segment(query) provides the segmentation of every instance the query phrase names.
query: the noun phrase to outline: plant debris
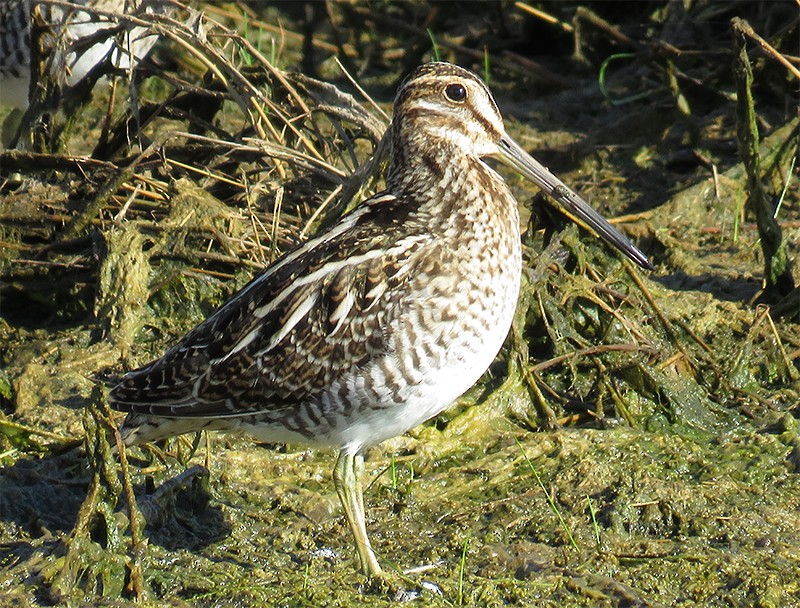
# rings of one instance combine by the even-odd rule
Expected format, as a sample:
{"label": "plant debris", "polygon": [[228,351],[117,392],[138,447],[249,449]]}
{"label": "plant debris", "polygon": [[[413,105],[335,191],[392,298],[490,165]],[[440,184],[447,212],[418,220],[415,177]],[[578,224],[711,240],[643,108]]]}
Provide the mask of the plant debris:
{"label": "plant debris", "polygon": [[454,5],[419,2],[375,4],[170,3],[170,11],[121,14],[110,37],[137,26],[161,37],[154,54],[129,74],[107,64],[85,82],[30,106],[16,129],[21,145],[0,152],[0,604],[49,605],[390,605],[395,595],[366,587],[350,566],[350,542],[329,477],[333,454],[270,446],[227,434],[179,438],[145,449],[120,451],[103,393],[114,378],[160,354],[268,264],[380,188],[388,145],[384,133],[394,88],[411,67],[436,57],[471,67],[491,83],[514,137],[638,241],[658,267],[648,276],[603,248],[507,176],[523,205],[526,274],[513,328],[500,357],[479,383],[440,417],[369,452],[368,528],[380,560],[408,571],[406,592],[433,605],[789,606],[800,599],[800,303],[797,262],[800,245],[800,203],[796,164],[800,135],[796,108],[798,16],[781,3],[646,3],[637,9],[552,2]]}

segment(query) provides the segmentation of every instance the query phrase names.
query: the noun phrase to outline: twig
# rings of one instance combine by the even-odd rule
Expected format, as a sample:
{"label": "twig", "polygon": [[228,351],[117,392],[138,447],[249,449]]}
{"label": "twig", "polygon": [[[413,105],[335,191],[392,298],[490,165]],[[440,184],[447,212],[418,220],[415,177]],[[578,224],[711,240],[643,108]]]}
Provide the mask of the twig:
{"label": "twig", "polygon": [[644,353],[650,356],[657,356],[659,351],[656,349],[635,344],[604,344],[570,352],[559,356],[553,357],[547,360],[529,367],[532,372],[538,373],[550,368],[564,363],[571,359],[591,356],[611,352],[639,352]]}
{"label": "twig", "polygon": [[559,26],[565,32],[571,33],[575,30],[571,25],[556,18],[540,9],[535,8],[524,2],[516,1],[514,6],[538,18],[547,23]]}
{"label": "twig", "polygon": [[[304,39],[304,35],[283,28],[258,19],[248,19],[248,25],[284,36],[300,41]],[[230,11],[225,10],[225,5],[219,5],[210,2],[203,5],[204,12],[211,14],[215,14],[225,18],[236,19],[238,15]],[[311,44],[320,49],[334,54],[339,52],[339,48],[335,45],[318,39],[318,37],[312,37]]]}
{"label": "twig", "polygon": [[745,32],[749,27],[745,21],[735,17],[732,21],[733,36],[738,52],[738,59],[735,71],[737,86],[737,102],[736,107],[738,148],[747,176],[747,205],[754,211],[759,230],[761,247],[764,257],[764,274],[766,281],[766,289],[774,295],[782,296],[792,291],[794,283],[791,267],[781,229],[773,216],[773,210],[764,188],[756,116],[752,91],[753,73],[747,51],[747,42]]}
{"label": "twig", "polygon": [[800,374],[790,359],[785,349],[779,334],[773,320],[768,307],[765,307],[764,314],[768,322],[779,351],[782,357],[786,371],[791,381],[796,382],[800,379]]}
{"label": "twig", "polygon": [[795,79],[800,80],[800,69],[797,68],[788,60],[765,40],[755,32],[747,21],[735,17],[732,21],[732,26],[734,30],[755,41],[760,49],[765,55],[774,59],[784,66]]}
{"label": "twig", "polygon": [[338,57],[334,57],[336,64],[348,80],[354,87],[371,106],[384,118],[386,122],[390,122],[391,118],[374,100],[360,85],[351,75],[341,62]]}

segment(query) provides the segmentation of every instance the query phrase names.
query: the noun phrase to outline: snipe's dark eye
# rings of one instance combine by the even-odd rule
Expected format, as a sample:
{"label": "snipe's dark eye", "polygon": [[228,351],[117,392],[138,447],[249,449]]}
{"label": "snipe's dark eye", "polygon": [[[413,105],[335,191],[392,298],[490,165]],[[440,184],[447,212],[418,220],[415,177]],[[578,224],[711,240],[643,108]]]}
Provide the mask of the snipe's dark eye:
{"label": "snipe's dark eye", "polygon": [[455,102],[461,102],[465,101],[467,93],[465,88],[462,84],[454,83],[446,86],[445,91],[445,95],[448,100]]}

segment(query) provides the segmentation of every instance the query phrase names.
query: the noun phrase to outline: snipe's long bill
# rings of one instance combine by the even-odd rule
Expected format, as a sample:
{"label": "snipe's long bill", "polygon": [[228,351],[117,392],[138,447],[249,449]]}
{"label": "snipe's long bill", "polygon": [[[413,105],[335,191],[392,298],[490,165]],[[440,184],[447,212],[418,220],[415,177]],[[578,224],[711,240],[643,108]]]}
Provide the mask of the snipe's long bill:
{"label": "snipe's long bill", "polygon": [[518,205],[503,179],[481,159],[494,155],[533,181],[576,217],[638,264],[650,268],[646,257],[592,208],[509,138],[491,92],[475,74],[451,64],[437,62],[418,67],[399,88],[394,105],[391,160],[386,190],[370,198],[328,230],[299,246],[261,273],[228,302],[159,359],[127,375],[108,395],[112,407],[129,412],[122,429],[126,442],[132,444],[203,429],[242,429],[265,442],[290,442],[337,448],[340,453],[334,472],[334,483],[353,533],[362,573],[375,576],[382,572],[367,536],[361,481],[364,450],[436,416],[477,381],[496,356],[509,330],[517,301],[522,265]]}
{"label": "snipe's long bill", "polygon": [[506,134],[502,134],[499,144],[497,157],[504,162],[532,181],[553,199],[561,205],[568,216],[587,226],[597,234],[643,268],[652,270],[653,266],[647,257],[617,229],[606,221],[599,213],[546,168],[532,157]]}

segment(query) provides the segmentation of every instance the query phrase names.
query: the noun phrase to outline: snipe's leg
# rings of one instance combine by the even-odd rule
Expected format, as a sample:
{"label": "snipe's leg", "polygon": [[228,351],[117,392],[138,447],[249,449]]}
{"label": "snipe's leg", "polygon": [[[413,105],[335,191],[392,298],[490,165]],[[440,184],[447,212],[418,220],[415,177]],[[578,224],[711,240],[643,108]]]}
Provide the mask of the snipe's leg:
{"label": "snipe's leg", "polygon": [[357,553],[359,557],[362,573],[371,577],[381,576],[382,572],[367,536],[363,500],[363,491],[361,481],[361,474],[364,468],[364,460],[362,454],[350,454],[342,451],[339,455],[333,474],[334,483],[337,493],[344,508],[345,514],[353,534]]}

